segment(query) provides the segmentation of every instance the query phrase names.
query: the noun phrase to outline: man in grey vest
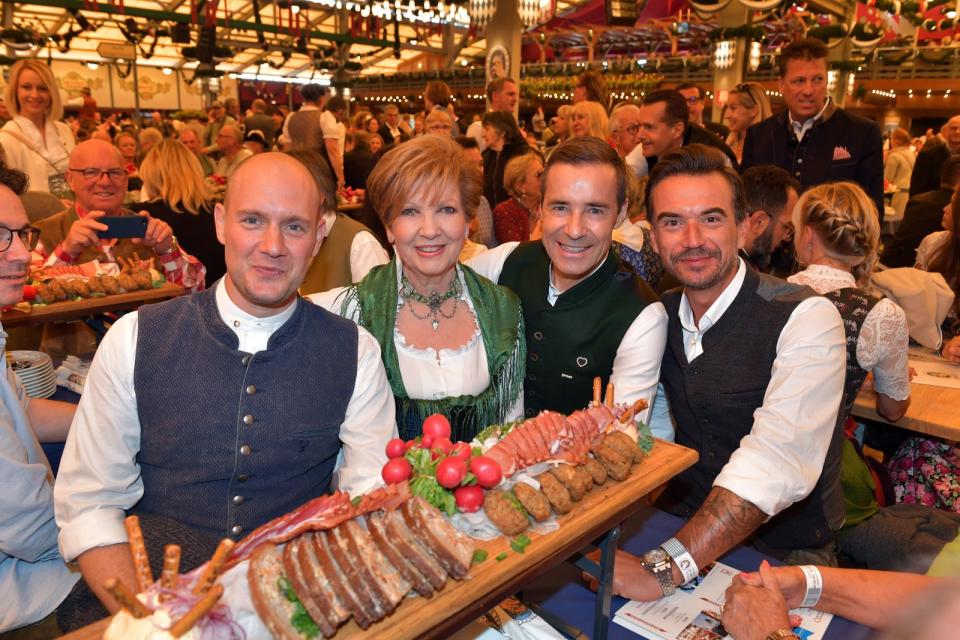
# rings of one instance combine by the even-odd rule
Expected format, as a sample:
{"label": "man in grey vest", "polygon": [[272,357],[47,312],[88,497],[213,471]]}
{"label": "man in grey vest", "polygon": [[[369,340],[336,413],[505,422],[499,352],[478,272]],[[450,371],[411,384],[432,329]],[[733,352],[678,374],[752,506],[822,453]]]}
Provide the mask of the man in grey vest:
{"label": "man in grey vest", "polygon": [[[586,407],[592,397],[592,382],[595,376],[614,383],[617,399],[628,403],[643,398],[652,406],[665,339],[667,317],[654,292],[611,250],[613,229],[627,216],[627,167],[614,149],[600,138],[580,137],[556,146],[543,171],[541,211],[542,237],[539,241],[505,243],[472,259],[466,263],[480,274],[514,291],[521,300],[525,324],[527,355],[524,401],[526,416],[533,416],[546,409],[567,413]],[[672,439],[670,426],[654,435]],[[648,409],[638,417],[647,422]]]}
{"label": "man in grey vest", "polygon": [[[224,202],[214,208],[218,239],[225,245],[227,275],[212,290],[146,307],[121,318],[108,332],[95,356],[62,461],[54,498],[62,552],[68,561],[76,559],[87,583],[112,612],[118,607],[101,585],[112,575],[131,585],[136,585],[123,519],[130,512],[163,524],[160,529],[212,541],[227,537],[239,539],[259,526],[328,491],[337,477],[339,489],[359,495],[377,482],[385,459],[384,444],[396,434],[393,397],[387,382],[376,341],[366,331],[297,297],[297,289],[324,236],[319,191],[307,168],[286,154],[264,153],[247,160],[235,173]],[[183,543],[170,534],[155,533],[156,544]]]}
{"label": "man in grey vest", "polygon": [[673,538],[639,558],[622,552],[616,562],[616,587],[623,596],[644,601],[655,600],[697,576],[697,571],[748,538],[761,550],[791,562],[814,560],[818,564],[836,564],[833,540],[845,517],[839,466],[842,431],[838,416],[845,379],[845,334],[835,306],[806,287],[790,284],[750,269],[737,254],[738,240],[743,240],[746,211],[742,181],[719,151],[702,145],[691,145],[663,156],[652,171],[646,195],[654,230],[653,240],[666,268],[684,287],[663,295],[670,322],[661,376],[676,424],[676,442],[698,450],[699,462],[672,480],[657,505],[689,519]]}

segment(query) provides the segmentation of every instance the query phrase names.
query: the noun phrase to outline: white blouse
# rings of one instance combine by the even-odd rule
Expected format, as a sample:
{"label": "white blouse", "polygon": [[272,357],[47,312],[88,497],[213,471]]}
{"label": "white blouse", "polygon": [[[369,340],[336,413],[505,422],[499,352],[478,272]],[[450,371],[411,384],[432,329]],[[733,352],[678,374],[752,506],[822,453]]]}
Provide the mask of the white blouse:
{"label": "white blouse", "polygon": [[[462,271],[458,267],[457,272],[465,295],[463,299],[473,314],[473,335],[467,343],[458,348],[437,350],[432,348],[421,349],[408,344],[398,329],[394,325],[394,342],[403,383],[409,397],[413,399],[433,400],[464,395],[479,396],[491,383],[483,338],[476,320],[476,311],[465,284]],[[307,299],[332,312],[355,321],[359,313],[355,300],[341,315],[341,307],[347,287],[339,287],[325,292],[310,295]],[[523,418],[523,400],[522,391],[517,401],[508,411],[505,420],[511,421]],[[403,311],[403,299],[398,296],[397,318]],[[402,265],[398,260],[398,292],[402,273]]]}
{"label": "white blouse", "polygon": [[925,271],[929,270],[930,261],[934,256],[949,240],[950,232],[945,230],[941,230],[932,233],[923,238],[917,250],[915,267]]}
{"label": "white blouse", "polygon": [[[910,387],[908,365],[908,350],[909,336],[906,316],[903,310],[891,300],[884,298],[869,312],[861,327],[856,350],[857,362],[861,368],[874,374],[874,387],[876,391],[898,401],[907,399],[910,395]],[[843,288],[857,286],[855,278],[849,272],[824,265],[810,265],[807,269],[789,277],[788,282],[810,286],[817,293],[823,294]]]}

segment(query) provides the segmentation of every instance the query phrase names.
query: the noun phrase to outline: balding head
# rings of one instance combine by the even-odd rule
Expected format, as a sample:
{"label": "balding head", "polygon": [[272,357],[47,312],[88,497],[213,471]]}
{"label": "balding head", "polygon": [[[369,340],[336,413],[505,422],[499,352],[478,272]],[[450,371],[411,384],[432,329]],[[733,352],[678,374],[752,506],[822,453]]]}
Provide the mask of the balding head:
{"label": "balding head", "polygon": [[323,235],[323,220],[320,214],[321,198],[314,178],[301,162],[284,154],[271,152],[253,156],[241,164],[229,180],[225,202],[215,206],[215,220],[218,239],[224,244],[227,269],[226,288],[231,300],[246,312],[260,318],[276,314],[293,300],[313,258],[319,250]]}
{"label": "balding head", "polygon": [[946,142],[955,152],[960,146],[960,116],[954,116],[943,126],[941,132]]}
{"label": "balding head", "polygon": [[[76,195],[77,205],[88,211],[104,211],[110,214],[117,214],[122,206],[127,188],[127,174],[124,168],[124,160],[118,149],[105,141],[97,139],[91,139],[78,144],[70,155],[67,182]],[[81,171],[86,169],[100,169],[100,175],[95,179],[87,179]],[[113,170],[116,178],[111,178],[106,172]]]}

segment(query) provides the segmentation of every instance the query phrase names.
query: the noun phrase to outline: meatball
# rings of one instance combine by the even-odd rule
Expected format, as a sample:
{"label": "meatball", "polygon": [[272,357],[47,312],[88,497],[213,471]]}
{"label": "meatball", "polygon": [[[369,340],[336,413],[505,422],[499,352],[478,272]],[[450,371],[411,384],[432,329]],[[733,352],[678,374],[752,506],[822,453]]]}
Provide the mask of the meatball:
{"label": "meatball", "polygon": [[516,497],[528,512],[536,521],[541,522],[550,517],[551,511],[550,504],[547,498],[542,492],[523,482],[518,482],[513,486],[513,491]]}
{"label": "meatball", "polygon": [[603,443],[594,447],[593,452],[597,459],[603,466],[608,475],[618,481],[622,481],[629,475],[632,462],[629,458],[615,449]]}
{"label": "meatball", "polygon": [[549,472],[537,476],[537,479],[540,483],[542,491],[547,498],[555,512],[560,515],[568,513],[572,507],[572,499],[568,490],[562,485],[558,479]]}
{"label": "meatball", "polygon": [[565,464],[560,464],[550,471],[567,489],[573,501],[580,501],[592,485],[592,478],[586,478],[585,482],[583,477],[575,472],[573,466]]}
{"label": "meatball", "polygon": [[588,458],[582,468],[591,475],[594,483],[598,486],[604,484],[606,481],[608,476],[602,465],[595,458]]}
{"label": "meatball", "polygon": [[622,431],[614,430],[604,438],[603,443],[615,449],[619,452],[630,458],[633,463],[641,462],[644,454],[635,441],[629,435]]}
{"label": "meatball", "polygon": [[488,491],[485,497],[483,508],[487,516],[502,533],[509,536],[517,535],[528,528],[529,522],[527,514],[521,503],[512,495],[500,490]]}

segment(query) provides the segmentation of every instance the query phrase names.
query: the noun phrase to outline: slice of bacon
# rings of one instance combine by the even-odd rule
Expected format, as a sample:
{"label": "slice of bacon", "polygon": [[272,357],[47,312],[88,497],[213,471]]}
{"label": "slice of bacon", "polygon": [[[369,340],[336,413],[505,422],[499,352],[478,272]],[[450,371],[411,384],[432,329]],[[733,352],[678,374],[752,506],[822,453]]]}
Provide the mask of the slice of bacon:
{"label": "slice of bacon", "polygon": [[236,545],[224,568],[228,568],[251,556],[255,549],[261,545],[268,542],[279,544],[294,538],[308,531],[327,530],[355,517],[381,509],[393,511],[412,496],[407,481],[379,488],[362,496],[356,507],[352,504],[349,494],[342,492],[321,496],[302,505],[296,509],[257,528]]}

